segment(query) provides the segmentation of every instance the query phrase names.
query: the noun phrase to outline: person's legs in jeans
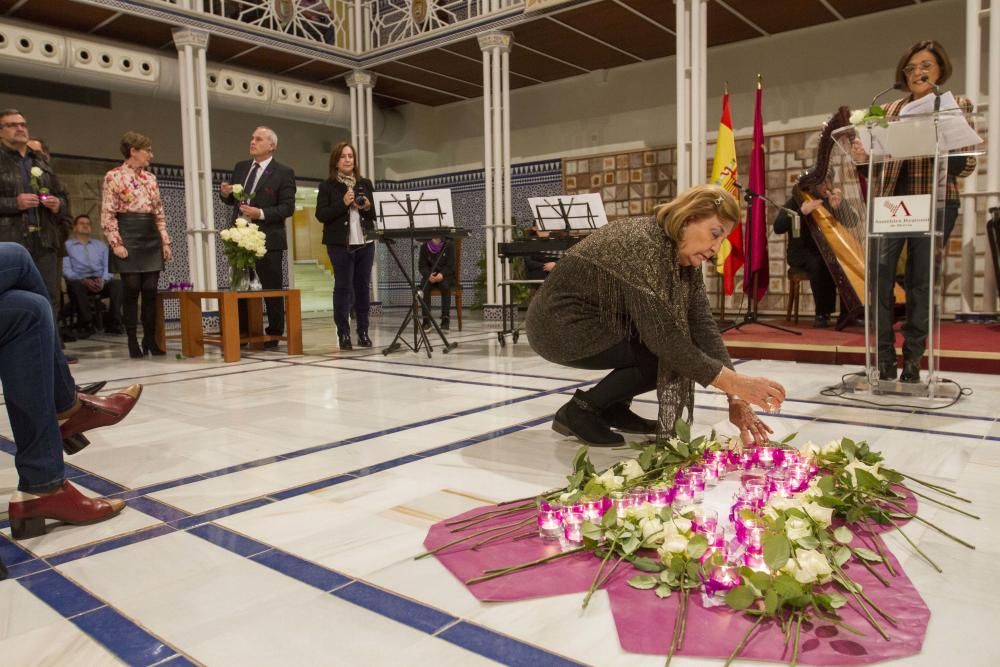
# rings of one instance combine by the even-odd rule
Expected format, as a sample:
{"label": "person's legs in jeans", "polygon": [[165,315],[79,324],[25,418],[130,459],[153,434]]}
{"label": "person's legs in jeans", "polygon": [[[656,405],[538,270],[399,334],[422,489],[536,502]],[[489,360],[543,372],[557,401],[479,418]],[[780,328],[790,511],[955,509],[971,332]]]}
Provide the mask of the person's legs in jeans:
{"label": "person's legs in jeans", "polygon": [[353,283],[354,270],[353,263],[353,255],[346,246],[327,245],[327,251],[333,267],[335,282],[333,296],[334,319],[337,330],[338,337],[342,338],[349,337],[349,313]]}
{"label": "person's legs in jeans", "polygon": [[355,256],[353,268],[354,273],[353,282],[354,305],[356,316],[356,329],[359,337],[367,337],[369,326],[369,320],[371,275],[374,259],[375,243],[369,243],[354,251]]}
{"label": "person's legs in jeans", "polygon": [[906,320],[902,328],[904,340],[903,348],[904,368],[908,365],[919,367],[924,351],[929,329],[930,274],[931,260],[930,256],[931,240],[926,236],[907,237],[907,255],[904,285],[906,292]]}
{"label": "person's legs in jeans", "polygon": [[70,409],[75,403],[75,385],[56,337],[48,291],[29,254],[21,246],[14,244],[0,244],[0,369],[6,405],[16,445],[15,464],[19,477],[18,490],[28,492],[50,492],[61,487],[64,476],[62,442],[56,414]]}
{"label": "person's legs in jeans", "polygon": [[894,294],[897,265],[906,237],[882,237],[871,239],[878,247],[877,282],[878,305],[877,312],[877,324],[878,332],[877,347],[878,364],[881,369],[894,369],[890,374],[891,379],[895,378],[896,359],[895,342],[895,334],[893,329],[895,300]]}

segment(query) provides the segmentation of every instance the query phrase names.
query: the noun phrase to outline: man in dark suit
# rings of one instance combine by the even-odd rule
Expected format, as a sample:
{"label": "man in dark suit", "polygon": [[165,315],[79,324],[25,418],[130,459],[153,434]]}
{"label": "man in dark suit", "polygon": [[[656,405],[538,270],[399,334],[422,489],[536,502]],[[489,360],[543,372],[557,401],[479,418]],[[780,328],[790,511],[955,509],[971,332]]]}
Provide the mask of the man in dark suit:
{"label": "man in dark suit", "polygon": [[[257,224],[266,237],[266,255],[256,261],[256,272],[264,289],[281,289],[284,252],[288,248],[284,222],[294,212],[296,188],[294,170],[272,159],[278,143],[276,132],[263,126],[255,129],[251,137],[249,150],[251,159],[237,163],[233,170],[233,183],[224,182],[219,186],[222,201],[233,206],[232,222],[241,216]],[[266,331],[268,335],[281,336],[284,332],[283,298],[267,298],[266,305],[268,324]],[[234,184],[240,185],[248,198],[242,202],[234,195]],[[246,309],[241,301],[241,330],[246,330]],[[268,341],[264,347],[272,348],[277,346],[277,341]]]}

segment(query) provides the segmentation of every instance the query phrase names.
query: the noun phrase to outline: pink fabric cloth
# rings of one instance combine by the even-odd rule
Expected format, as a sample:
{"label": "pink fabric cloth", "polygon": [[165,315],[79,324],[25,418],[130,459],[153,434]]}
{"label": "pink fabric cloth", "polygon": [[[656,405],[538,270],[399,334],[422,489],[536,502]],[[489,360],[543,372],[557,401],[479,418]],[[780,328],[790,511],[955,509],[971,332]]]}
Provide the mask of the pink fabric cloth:
{"label": "pink fabric cloth", "polygon": [[[892,578],[881,564],[876,570],[892,584],[886,588],[860,564],[848,564],[846,571],[883,610],[897,618],[897,626],[877,617],[891,639],[887,642],[867,623],[853,600],[839,612],[843,621],[864,633],[861,637],[828,623],[803,624],[799,661],[807,665],[859,665],[912,655],[920,651],[931,613],[891,553],[896,576]],[[627,564],[621,565],[606,586],[621,646],[629,652],[665,655],[669,646],[678,598],[677,594],[663,601],[651,592],[628,587],[627,580],[639,572]],[[481,601],[501,602],[572,593],[586,593],[600,564],[590,553],[580,553],[467,587]],[[520,564],[561,552],[558,542],[544,542],[536,536],[512,542],[513,538],[535,530],[533,519],[527,526],[473,551],[473,542],[449,547],[436,556],[462,583],[482,574],[484,570]],[[749,617],[724,607],[704,608],[697,592],[691,596],[684,644],[678,655],[726,658],[753,622]],[[741,654],[748,659],[788,661],[792,648],[785,649],[783,633],[770,622],[757,631]],[[467,531],[453,533],[445,521],[432,526],[423,544],[430,550],[467,535],[535,517],[534,509],[483,523]],[[875,549],[871,536],[857,529],[857,545]],[[496,508],[490,507],[470,511],[447,521],[471,517]],[[488,539],[492,533],[478,539]]]}

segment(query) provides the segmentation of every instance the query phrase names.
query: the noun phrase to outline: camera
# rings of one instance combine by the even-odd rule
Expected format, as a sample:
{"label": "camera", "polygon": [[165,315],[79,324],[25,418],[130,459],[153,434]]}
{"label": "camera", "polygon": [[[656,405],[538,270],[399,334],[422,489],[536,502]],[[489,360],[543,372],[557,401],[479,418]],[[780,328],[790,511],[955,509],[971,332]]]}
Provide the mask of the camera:
{"label": "camera", "polygon": [[354,198],[358,206],[363,207],[365,206],[366,202],[370,197],[370,192],[368,192],[368,188],[361,184],[356,184],[354,187]]}

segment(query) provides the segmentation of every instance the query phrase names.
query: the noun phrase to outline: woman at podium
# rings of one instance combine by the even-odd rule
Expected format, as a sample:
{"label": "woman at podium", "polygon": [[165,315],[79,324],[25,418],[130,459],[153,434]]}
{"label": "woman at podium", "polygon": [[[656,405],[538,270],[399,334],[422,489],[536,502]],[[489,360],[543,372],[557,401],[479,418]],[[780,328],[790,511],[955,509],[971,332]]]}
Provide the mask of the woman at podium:
{"label": "woman at podium", "polygon": [[[906,293],[906,320],[903,326],[903,370],[899,381],[913,383],[920,382],[920,366],[928,336],[931,262],[930,257],[932,238],[926,235],[880,237],[878,251],[878,366],[880,378],[884,380],[896,380],[897,366],[893,322],[896,267],[904,247],[907,251],[904,285]],[[896,66],[896,87],[910,93],[885,107],[887,121],[898,119],[904,107],[913,101],[942,92],[940,88],[949,78],[952,72],[951,62],[943,46],[931,39],[913,44],[901,57]],[[879,177],[874,181],[872,197],[881,197],[932,194],[934,182],[933,160],[929,157],[885,162]],[[944,214],[938,224],[943,233],[942,245],[946,245],[957,219],[960,204],[957,180],[972,174],[976,167],[975,157],[957,156],[948,158]],[[853,146],[854,158],[857,163],[867,162],[867,154],[861,141],[856,138]],[[959,108],[968,115],[973,111],[973,103],[961,96],[954,96]]]}
{"label": "woman at podium", "polygon": [[349,321],[349,314],[353,297],[358,345],[371,348],[372,344],[368,334],[369,328],[370,285],[375,251],[374,241],[365,236],[374,229],[375,212],[372,202],[374,189],[371,181],[361,176],[356,163],[356,151],[349,142],[340,142],[332,149],[329,164],[329,177],[319,185],[315,217],[324,225],[323,240],[333,267],[335,284],[333,297],[334,315],[340,349],[352,350]]}
{"label": "woman at podium", "polygon": [[[784,388],[776,382],[735,373],[710,309],[699,266],[713,257],[740,217],[739,204],[719,185],[699,185],[658,208],[655,216],[622,220],[599,228],[573,247],[554,268],[529,306],[526,327],[532,349],[549,361],[574,368],[612,370],[594,388],[577,394],[556,413],[552,426],[559,433],[573,436],[593,446],[618,446],[625,438],[610,429],[635,433],[655,433],[660,438],[671,436],[677,417],[692,418],[695,383],[719,388],[730,396],[730,420],[739,428],[744,441],[767,442],[770,429],[757,418],[749,404],[776,410],[785,398]],[[629,409],[634,396],[656,389],[659,406],[658,420],[643,419]]]}

